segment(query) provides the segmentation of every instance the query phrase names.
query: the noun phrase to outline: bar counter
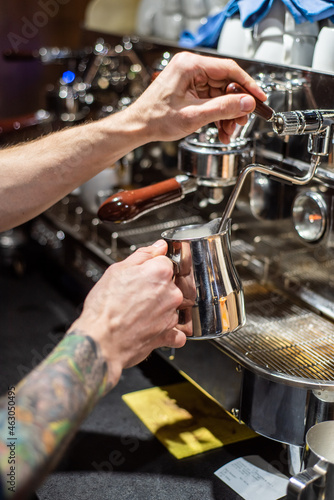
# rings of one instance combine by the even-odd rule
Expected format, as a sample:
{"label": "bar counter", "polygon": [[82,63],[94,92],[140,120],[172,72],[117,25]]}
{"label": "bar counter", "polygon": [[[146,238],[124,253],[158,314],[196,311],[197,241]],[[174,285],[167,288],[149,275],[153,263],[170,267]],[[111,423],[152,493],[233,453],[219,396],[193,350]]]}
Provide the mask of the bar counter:
{"label": "bar counter", "polygon": [[[119,384],[101,401],[83,424],[55,471],[48,476],[34,496],[40,500],[151,500],[169,500],[174,498],[178,500],[236,500],[241,498],[213,474],[218,469],[235,458],[249,455],[259,455],[286,473],[286,455],[283,446],[260,436],[180,460],[171,455],[126,404],[122,399],[122,395],[130,392],[182,382],[184,378],[155,352],[140,365],[124,371]],[[19,276],[6,266],[0,268],[1,312],[0,388],[3,394],[9,385],[14,385],[51,351],[80,311],[80,304],[61,288],[54,285],[47,270],[34,261],[28,265],[24,273]]]}

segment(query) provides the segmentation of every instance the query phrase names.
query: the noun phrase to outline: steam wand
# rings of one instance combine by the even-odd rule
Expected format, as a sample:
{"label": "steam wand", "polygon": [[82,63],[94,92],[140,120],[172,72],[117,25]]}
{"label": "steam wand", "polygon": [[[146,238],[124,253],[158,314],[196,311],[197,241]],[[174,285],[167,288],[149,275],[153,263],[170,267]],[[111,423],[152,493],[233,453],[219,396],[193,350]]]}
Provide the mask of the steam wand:
{"label": "steam wand", "polygon": [[237,181],[225,207],[218,230],[219,234],[226,228],[226,223],[230,218],[244,182],[249,173],[256,171],[263,174],[270,175],[297,185],[305,185],[312,179],[320,162],[320,156],[313,155],[311,159],[311,168],[304,177],[296,177],[280,172],[273,171],[274,166],[267,166],[259,164],[249,164],[242,169],[240,173]]}

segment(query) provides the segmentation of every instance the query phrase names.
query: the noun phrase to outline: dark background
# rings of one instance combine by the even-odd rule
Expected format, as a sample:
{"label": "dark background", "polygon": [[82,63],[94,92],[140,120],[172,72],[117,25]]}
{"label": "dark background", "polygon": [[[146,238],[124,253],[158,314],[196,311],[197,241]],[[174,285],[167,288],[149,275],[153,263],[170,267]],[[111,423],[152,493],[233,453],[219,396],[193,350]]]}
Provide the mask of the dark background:
{"label": "dark background", "polygon": [[[0,118],[12,117],[31,112],[44,107],[45,94],[44,89],[46,84],[54,82],[61,73],[61,66],[44,66],[39,62],[8,62],[3,59],[2,53],[13,48],[11,40],[17,41],[19,50],[30,51],[45,46],[53,46],[77,48],[82,45],[82,26],[87,5],[90,0],[58,0],[49,0],[51,13],[52,3],[59,7],[58,13],[49,16],[41,6],[43,4],[47,5],[47,0],[0,0]],[[41,27],[28,31],[29,22],[36,26],[40,21]],[[45,14],[39,17],[40,12]],[[59,4],[64,1],[64,5]],[[28,32],[29,37],[25,36]]]}

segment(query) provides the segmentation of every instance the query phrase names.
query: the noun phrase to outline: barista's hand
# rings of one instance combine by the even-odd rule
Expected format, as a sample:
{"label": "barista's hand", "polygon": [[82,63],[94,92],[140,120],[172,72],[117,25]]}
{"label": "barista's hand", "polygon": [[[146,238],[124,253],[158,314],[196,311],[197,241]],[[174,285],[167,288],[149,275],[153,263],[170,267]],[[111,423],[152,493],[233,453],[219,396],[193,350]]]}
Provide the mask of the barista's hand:
{"label": "barista's hand", "polygon": [[135,119],[143,122],[152,140],[177,140],[212,122],[217,124],[221,141],[227,144],[237,122],[240,126],[246,123],[247,115],[255,109],[255,101],[251,96],[244,94],[225,94],[225,89],[229,83],[236,82],[262,101],[266,101],[266,94],[256,85],[255,81],[232,60],[198,55],[191,53],[182,52],[175,55],[165,69],[158,76],[137,101],[129,108],[129,112],[134,114]]}
{"label": "barista's hand", "polygon": [[178,348],[183,346],[186,340],[184,333],[177,329],[178,315],[177,311],[183,300],[183,296],[181,292],[173,282],[173,266],[170,260],[165,256],[167,245],[163,240],[149,247],[141,248],[121,263],[112,264],[87,296],[82,313],[69,330],[76,330],[92,337],[100,346],[102,353],[108,364],[109,370],[109,382],[113,386],[117,383],[123,369],[134,365],[145,359],[156,348],[166,346]]}

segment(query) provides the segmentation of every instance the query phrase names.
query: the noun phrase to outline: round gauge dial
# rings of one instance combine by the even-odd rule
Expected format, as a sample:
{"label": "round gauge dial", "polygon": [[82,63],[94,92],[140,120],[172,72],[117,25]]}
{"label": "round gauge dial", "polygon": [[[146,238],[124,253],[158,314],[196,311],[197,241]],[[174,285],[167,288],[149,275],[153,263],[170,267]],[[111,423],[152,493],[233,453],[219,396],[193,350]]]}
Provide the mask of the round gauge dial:
{"label": "round gauge dial", "polygon": [[323,196],[315,192],[306,192],[297,196],[294,202],[292,214],[295,228],[299,236],[307,242],[316,242],[321,239],[326,229],[327,219],[327,206]]}

